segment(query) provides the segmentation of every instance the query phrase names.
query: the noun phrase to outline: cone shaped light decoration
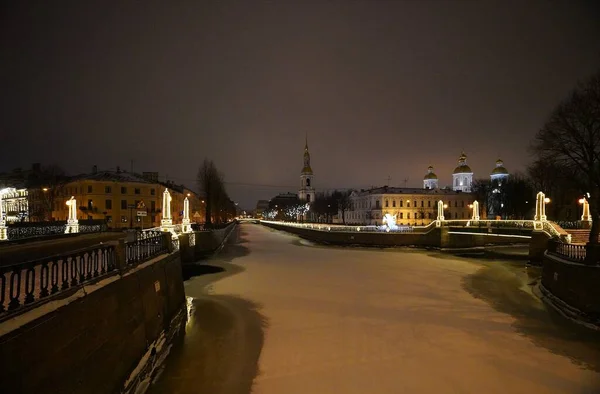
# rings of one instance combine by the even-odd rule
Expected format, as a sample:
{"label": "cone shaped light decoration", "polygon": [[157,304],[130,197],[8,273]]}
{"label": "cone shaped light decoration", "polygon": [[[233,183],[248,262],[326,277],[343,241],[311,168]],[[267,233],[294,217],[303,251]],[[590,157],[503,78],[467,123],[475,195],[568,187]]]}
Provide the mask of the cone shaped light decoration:
{"label": "cone shaped light decoration", "polygon": [[183,233],[187,233],[192,232],[192,230],[189,217],[189,201],[187,197],[184,200],[184,206],[182,224],[182,231]]}
{"label": "cone shaped light decoration", "polygon": [[590,213],[589,203],[586,198],[583,198],[583,213],[581,219],[583,221],[591,222],[592,220]]}
{"label": "cone shaped light decoration", "polygon": [[161,231],[172,232],[173,228],[171,213],[171,196],[167,188],[163,193],[162,215],[161,226]]}
{"label": "cone shaped light decoration", "polygon": [[438,211],[437,220],[439,221],[443,221],[444,219],[444,204],[442,200],[439,200],[438,203]]}
{"label": "cone shaped light decoration", "polygon": [[473,207],[472,220],[477,221],[481,220],[480,219],[479,212],[479,205],[478,201],[474,201],[473,203]]}
{"label": "cone shaped light decoration", "polygon": [[534,218],[535,221],[546,221],[547,219],[545,212],[545,206],[546,204],[545,199],[545,195],[544,193],[540,191],[537,195],[536,202],[536,212]]}
{"label": "cone shaped light decoration", "polygon": [[69,208],[69,213],[65,233],[79,233],[79,226],[77,218],[77,203],[73,195],[66,203]]}

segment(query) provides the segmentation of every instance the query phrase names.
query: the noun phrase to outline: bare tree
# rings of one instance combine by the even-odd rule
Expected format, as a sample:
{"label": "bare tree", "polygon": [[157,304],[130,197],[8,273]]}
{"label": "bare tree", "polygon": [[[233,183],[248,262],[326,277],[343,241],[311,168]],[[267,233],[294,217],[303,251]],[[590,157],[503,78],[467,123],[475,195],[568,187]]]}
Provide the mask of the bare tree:
{"label": "bare tree", "polygon": [[477,179],[473,181],[472,188],[472,192],[475,199],[481,204],[483,209],[486,214],[486,218],[493,211],[492,207],[493,203],[493,185],[489,179]]}
{"label": "bare tree", "polygon": [[212,224],[212,215],[216,212],[213,212],[215,206],[217,202],[221,197],[221,189],[223,189],[223,185],[222,178],[217,169],[213,161],[205,158],[199,170],[197,177],[198,187],[205,195],[205,199],[206,203],[205,208],[205,225],[209,228]]}
{"label": "bare tree", "polygon": [[341,212],[342,223],[345,224],[345,212],[349,210],[350,209],[351,201],[350,197],[351,191],[341,191],[334,195],[337,199],[337,207],[339,211],[340,212]]}
{"label": "bare tree", "polygon": [[63,169],[57,165],[49,165],[41,167],[40,172],[36,171],[28,178],[26,183],[30,194],[29,198],[30,216],[39,221],[45,221],[51,219],[55,200],[57,196],[61,196],[63,192],[65,182],[67,178]]}
{"label": "bare tree", "polygon": [[590,193],[590,207],[592,218],[592,225],[589,242],[597,244],[600,231],[600,71],[585,82],[581,84],[561,103],[554,109],[544,126],[538,132],[530,147],[540,161],[550,161],[567,173],[573,174],[573,179],[581,193]]}

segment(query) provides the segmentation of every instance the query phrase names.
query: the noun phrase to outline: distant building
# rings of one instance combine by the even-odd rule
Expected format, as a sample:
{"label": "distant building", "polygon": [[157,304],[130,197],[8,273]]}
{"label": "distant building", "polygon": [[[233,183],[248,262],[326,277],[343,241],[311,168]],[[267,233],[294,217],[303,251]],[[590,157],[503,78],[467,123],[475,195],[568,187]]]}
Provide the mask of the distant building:
{"label": "distant building", "polygon": [[255,216],[258,218],[263,218],[263,215],[264,211],[268,210],[269,206],[269,201],[267,200],[259,200],[256,205]]}
{"label": "distant building", "polygon": [[310,164],[310,154],[308,148],[307,140],[306,140],[304,152],[304,165],[301,172],[300,178],[301,182],[301,186],[298,194],[298,198],[302,201],[309,203],[314,202],[315,198],[315,190],[313,180],[314,176],[313,171]]}
{"label": "distant building", "polygon": [[447,206],[444,215],[446,220],[457,219],[470,219],[472,215],[470,206],[474,199],[471,194],[445,189],[394,188],[390,187],[381,187],[371,189],[352,192],[350,196],[350,208],[345,214],[346,224],[371,225],[381,225],[385,214],[396,215],[397,223],[403,225],[426,225],[437,219],[437,201],[442,200]]}
{"label": "distant building", "polygon": [[434,168],[431,166],[428,167],[428,172],[424,177],[423,181],[424,185],[424,189],[438,189],[439,185],[438,184],[438,179],[437,175],[433,172]]}
{"label": "distant building", "polygon": [[467,158],[464,151],[459,158],[458,165],[453,172],[453,191],[471,192],[473,179],[473,172],[466,162]]}
{"label": "distant building", "polygon": [[204,202],[198,194],[182,185],[177,185],[171,182],[156,182],[159,174],[153,173],[146,173],[140,175],[122,171],[117,167],[117,171],[100,171],[94,166],[92,173],[72,177],[60,187],[60,194],[54,199],[52,214],[54,220],[66,220],[68,215],[68,208],[65,203],[71,196],[75,197],[78,205],[77,215],[79,219],[100,219],[105,220],[110,228],[147,228],[159,226],[162,215],[162,199],[164,190],[168,189],[171,195],[171,211],[174,224],[180,224],[183,218],[183,206],[186,196],[190,202],[190,218],[192,222],[203,223],[205,218]]}
{"label": "distant building", "polygon": [[507,170],[504,166],[503,160],[499,159],[496,161],[496,165],[495,167],[492,171],[490,175],[491,181],[500,187],[507,180],[509,176],[509,174]]}
{"label": "distant building", "polygon": [[3,209],[2,212],[4,213],[6,222],[9,223],[28,221],[29,215],[29,201],[28,190],[24,188],[7,187],[0,189],[0,195]]}

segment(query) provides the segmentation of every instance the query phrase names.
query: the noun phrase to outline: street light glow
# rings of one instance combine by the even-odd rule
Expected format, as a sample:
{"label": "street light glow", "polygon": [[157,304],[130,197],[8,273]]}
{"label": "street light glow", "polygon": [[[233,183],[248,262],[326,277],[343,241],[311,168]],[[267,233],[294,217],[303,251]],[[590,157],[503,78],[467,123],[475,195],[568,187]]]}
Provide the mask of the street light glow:
{"label": "street light glow", "polygon": [[551,202],[551,199],[547,197],[544,199],[544,202],[547,204]]}

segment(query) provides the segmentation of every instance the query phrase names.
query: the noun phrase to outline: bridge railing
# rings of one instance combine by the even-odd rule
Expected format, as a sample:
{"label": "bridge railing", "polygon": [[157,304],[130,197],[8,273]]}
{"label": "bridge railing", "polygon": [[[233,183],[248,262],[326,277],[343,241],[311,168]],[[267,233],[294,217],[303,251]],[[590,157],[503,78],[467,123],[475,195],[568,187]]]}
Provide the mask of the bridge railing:
{"label": "bridge railing", "polygon": [[125,243],[125,261],[128,266],[134,266],[144,262],[164,253],[169,253],[168,241],[171,234],[165,235],[165,233],[155,231],[146,233],[145,237],[136,240],[131,242]]}
{"label": "bridge railing", "polygon": [[572,244],[564,243],[559,240],[550,240],[548,246],[548,253],[554,255],[555,255],[567,260],[579,263],[583,263],[586,258],[587,254],[587,250],[586,245],[580,244]]}
{"label": "bridge railing", "polygon": [[367,225],[353,225],[355,226],[347,225],[315,223],[300,223],[294,222],[272,221],[263,220],[260,222],[271,224],[310,229],[319,231],[340,232],[373,232],[384,233],[388,232],[401,233],[424,232],[434,227],[435,223],[433,222],[425,226],[413,226],[399,225],[395,228],[386,228],[385,226]]}
{"label": "bridge railing", "polygon": [[0,266],[0,316],[18,311],[33,304],[44,300],[53,295],[81,285],[112,273],[117,269],[116,260],[115,245],[101,245],[33,261],[5,266]]}
{"label": "bridge railing", "polygon": [[39,306],[58,295],[72,291],[82,286],[112,275],[124,272],[142,263],[152,259],[162,254],[167,254],[176,249],[171,245],[171,235],[160,232],[147,233],[144,237],[131,242],[117,242],[95,246],[31,261],[9,265],[0,266],[0,321]]}
{"label": "bridge railing", "polygon": [[441,221],[442,226],[451,226],[474,227],[508,228],[533,229],[534,227],[534,220],[485,220],[487,219],[477,220],[462,219],[460,220],[447,220]]}

